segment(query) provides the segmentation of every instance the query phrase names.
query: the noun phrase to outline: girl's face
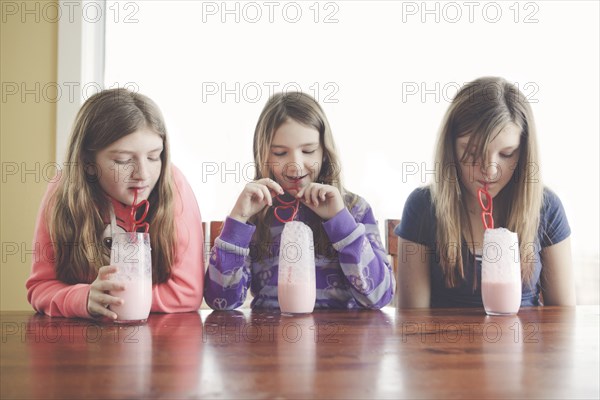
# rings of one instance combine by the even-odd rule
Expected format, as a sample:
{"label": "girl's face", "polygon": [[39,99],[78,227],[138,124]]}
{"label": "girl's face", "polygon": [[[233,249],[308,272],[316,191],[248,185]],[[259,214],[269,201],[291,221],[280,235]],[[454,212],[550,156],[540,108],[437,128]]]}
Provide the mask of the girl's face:
{"label": "girl's face", "polygon": [[323,158],[323,149],[320,142],[319,132],[315,129],[301,124],[291,119],[289,119],[276,130],[271,144],[269,156],[267,160],[277,182],[290,194],[295,195],[302,188],[315,181],[319,175]]}
{"label": "girl's face", "polygon": [[460,161],[459,173],[461,181],[468,192],[470,201],[477,202],[478,190],[483,187],[485,183],[489,184],[488,191],[493,198],[506,186],[512,177],[516,168],[519,158],[520,153],[519,149],[520,143],[521,129],[514,124],[510,123],[502,129],[498,135],[489,143],[487,151],[488,164],[484,165],[482,155],[471,155],[461,162],[464,153],[469,151],[466,146],[471,135],[467,135],[457,138],[455,143],[456,153],[456,159]]}
{"label": "girl's face", "polygon": [[160,156],[163,150],[163,140],[158,134],[150,130],[143,128],[119,139],[97,153],[95,161],[100,185],[105,192],[114,199],[126,205],[131,205],[134,198],[134,191],[138,191],[138,201],[148,198],[155,186],[160,176],[162,161]]}

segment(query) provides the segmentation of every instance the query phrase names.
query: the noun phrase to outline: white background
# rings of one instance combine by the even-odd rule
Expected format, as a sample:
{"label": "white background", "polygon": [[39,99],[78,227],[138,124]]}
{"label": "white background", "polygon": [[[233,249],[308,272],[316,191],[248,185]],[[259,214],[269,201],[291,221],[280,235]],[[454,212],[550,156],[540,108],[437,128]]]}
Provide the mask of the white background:
{"label": "white background", "polygon": [[[412,190],[430,181],[435,138],[444,113],[459,86],[481,76],[501,76],[518,85],[531,102],[538,128],[543,181],[561,197],[571,226],[578,289],[598,279],[599,209],[599,7],[596,1],[401,2],[397,1],[274,2],[123,1],[107,3],[105,88],[128,85],[153,98],[163,110],[170,136],[173,162],[182,169],[194,189],[205,221],[225,219],[245,183],[253,177],[252,136],[260,112],[272,91],[298,88],[318,98],[328,116],[341,159],[344,184],[348,189],[368,199],[383,230],[383,219],[400,218],[405,200]],[[578,301],[585,301],[579,289]]]}

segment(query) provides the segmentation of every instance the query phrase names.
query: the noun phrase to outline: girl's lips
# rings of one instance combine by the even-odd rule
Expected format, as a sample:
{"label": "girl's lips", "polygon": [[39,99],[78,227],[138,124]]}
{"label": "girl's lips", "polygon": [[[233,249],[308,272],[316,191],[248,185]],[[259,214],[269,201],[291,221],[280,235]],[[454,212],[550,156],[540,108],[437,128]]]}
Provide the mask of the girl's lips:
{"label": "girl's lips", "polygon": [[495,182],[491,182],[481,181],[478,180],[477,182],[483,187],[485,187],[487,185],[488,187],[492,186]]}
{"label": "girl's lips", "polygon": [[297,182],[303,179],[309,175],[307,173],[306,175],[299,177],[294,177],[286,176],[286,180],[290,181],[291,182]]}
{"label": "girl's lips", "polygon": [[285,176],[284,178],[286,182],[286,184],[282,186],[285,191],[289,193],[294,194],[298,193],[304,185],[303,186],[302,181],[307,175],[303,175],[305,176],[295,178],[293,177]]}

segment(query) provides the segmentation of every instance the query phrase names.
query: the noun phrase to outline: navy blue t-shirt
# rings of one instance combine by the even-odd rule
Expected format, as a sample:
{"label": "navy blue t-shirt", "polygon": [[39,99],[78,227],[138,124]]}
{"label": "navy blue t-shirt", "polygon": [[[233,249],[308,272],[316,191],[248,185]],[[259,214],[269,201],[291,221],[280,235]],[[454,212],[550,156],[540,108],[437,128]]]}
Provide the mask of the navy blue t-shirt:
{"label": "navy blue t-shirt", "polygon": [[[403,212],[401,223],[395,229],[395,234],[406,240],[426,246],[431,252],[430,263],[431,275],[431,307],[482,307],[481,286],[481,260],[474,257],[463,238],[462,243],[462,255],[465,278],[459,285],[453,288],[446,287],[441,266],[439,265],[440,255],[437,249],[435,232],[437,224],[429,187],[423,187],[413,191],[407,200]],[[546,188],[544,192],[539,229],[535,245],[535,259],[533,276],[531,283],[524,283],[522,287],[522,299],[521,306],[533,306],[540,305],[540,275],[542,267],[540,253],[542,249],[560,242],[569,237],[571,231],[561,202],[557,195]],[[476,270],[477,286],[473,291],[473,274]]]}

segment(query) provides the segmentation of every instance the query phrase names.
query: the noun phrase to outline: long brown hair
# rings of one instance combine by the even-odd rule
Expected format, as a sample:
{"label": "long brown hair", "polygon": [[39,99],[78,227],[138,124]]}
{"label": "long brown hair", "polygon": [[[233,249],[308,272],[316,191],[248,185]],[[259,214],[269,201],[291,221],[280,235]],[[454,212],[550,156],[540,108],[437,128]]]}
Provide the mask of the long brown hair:
{"label": "long brown hair", "polygon": [[[254,135],[253,150],[255,165],[255,181],[266,177],[275,178],[268,163],[269,153],[274,135],[278,128],[290,119],[304,126],[313,128],[319,132],[319,140],[323,150],[323,158],[319,174],[315,181],[336,187],[341,193],[347,208],[351,209],[357,201],[357,196],[345,190],[342,184],[340,164],[330,126],[324,112],[316,100],[309,95],[301,92],[275,93],[268,101],[262,111],[257,123]],[[270,227],[272,220],[272,212],[266,207],[262,212],[257,214],[249,220],[258,227],[253,239],[256,252],[253,256],[258,262],[266,257],[271,240]],[[315,253],[330,256],[333,249],[321,223],[310,226],[314,233]]]}
{"label": "long brown hair", "polygon": [[70,138],[66,160],[69,167],[64,170],[55,192],[51,195],[48,218],[51,238],[54,246],[56,259],[55,266],[57,279],[69,284],[89,283],[95,280],[99,267],[109,264],[109,260],[102,248],[102,234],[106,225],[104,219],[108,214],[110,201],[100,186],[95,165],[95,154],[123,137],[143,128],[153,131],[162,138],[164,147],[161,156],[162,165],[159,179],[148,199],[151,205],[147,219],[150,223],[150,234],[152,253],[153,283],[163,282],[169,279],[175,255],[174,198],[174,185],[171,172],[166,127],[158,106],[146,96],[123,89],[111,89],[95,94],[86,101],[78,112]]}
{"label": "long brown hair", "polygon": [[497,212],[497,224],[517,233],[519,239],[522,277],[524,282],[531,283],[534,265],[534,244],[538,229],[543,196],[543,187],[539,173],[539,160],[535,125],[532,111],[525,97],[516,86],[501,78],[493,77],[483,77],[467,84],[460,89],[446,113],[439,134],[435,155],[436,174],[432,189],[432,195],[437,221],[436,239],[440,257],[440,264],[444,273],[446,286],[454,288],[465,275],[461,250],[462,237],[466,225],[470,229],[466,202],[461,198],[466,191],[459,177],[458,168],[462,159],[457,159],[456,138],[471,134],[467,146],[486,163],[487,146],[499,131],[509,124],[515,124],[521,131],[519,151],[520,155],[513,177],[497,196],[494,202]]}

